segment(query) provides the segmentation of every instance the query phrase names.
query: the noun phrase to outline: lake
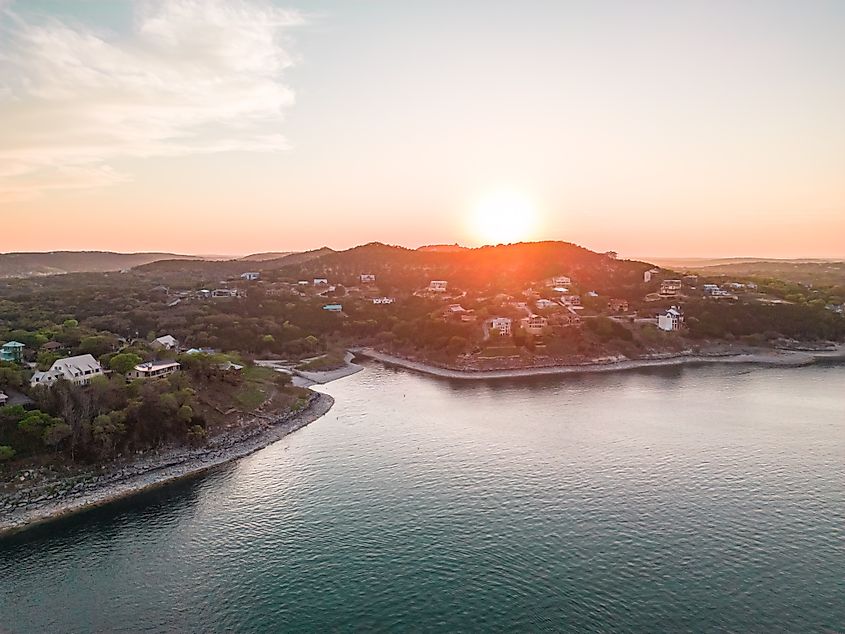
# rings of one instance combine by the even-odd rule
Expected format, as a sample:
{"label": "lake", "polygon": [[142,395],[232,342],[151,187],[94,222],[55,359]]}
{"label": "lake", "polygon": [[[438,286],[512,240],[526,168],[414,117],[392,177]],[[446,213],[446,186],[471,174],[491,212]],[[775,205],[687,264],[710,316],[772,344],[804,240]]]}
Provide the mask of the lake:
{"label": "lake", "polygon": [[320,388],[337,399],[329,414],[304,429],[247,458],[203,476],[29,530],[0,541],[0,632],[101,632],[503,631],[664,632],[695,631],[845,631],[845,365],[823,365],[794,369],[707,365],[602,374],[478,382],[435,379],[369,362],[361,373]]}

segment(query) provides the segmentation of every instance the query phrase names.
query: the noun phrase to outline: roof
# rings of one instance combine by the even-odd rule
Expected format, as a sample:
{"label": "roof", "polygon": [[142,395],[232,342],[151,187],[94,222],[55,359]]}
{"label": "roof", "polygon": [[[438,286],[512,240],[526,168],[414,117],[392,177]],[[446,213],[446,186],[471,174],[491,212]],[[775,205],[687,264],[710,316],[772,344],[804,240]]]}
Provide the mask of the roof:
{"label": "roof", "polygon": [[1,347],[6,348],[24,348],[25,344],[15,341],[11,341],[6,343]]}
{"label": "roof", "polygon": [[169,335],[165,335],[155,339],[155,341],[163,345],[174,346],[178,344],[178,342],[173,336]]}
{"label": "roof", "polygon": [[664,314],[668,316],[675,316],[679,317],[683,314],[680,311],[675,308],[670,308],[665,311]]}
{"label": "roof", "polygon": [[139,364],[134,367],[134,371],[145,372],[149,372],[164,369],[171,367],[180,367],[180,363],[173,361],[169,361],[153,360]]}

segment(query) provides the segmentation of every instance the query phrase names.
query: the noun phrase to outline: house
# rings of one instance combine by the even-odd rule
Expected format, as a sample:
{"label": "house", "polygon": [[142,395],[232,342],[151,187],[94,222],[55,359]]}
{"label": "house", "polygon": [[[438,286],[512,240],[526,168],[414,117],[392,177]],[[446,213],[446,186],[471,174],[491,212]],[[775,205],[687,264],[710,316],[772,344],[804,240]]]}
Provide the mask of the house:
{"label": "house", "polygon": [[4,406],[8,403],[9,398],[5,393],[1,392],[0,393],[0,406]]}
{"label": "house", "polygon": [[550,315],[548,319],[548,325],[554,327],[562,327],[577,326],[581,324],[581,318],[575,311],[570,308],[566,308],[565,310],[555,312]]}
{"label": "house", "polygon": [[608,302],[608,309],[612,312],[628,312],[629,308],[628,300],[622,299],[610,299]]}
{"label": "house", "polygon": [[599,293],[597,291],[591,290],[586,293],[587,296],[592,298],[600,296],[599,295]]}
{"label": "house", "polygon": [[647,284],[652,280],[653,276],[659,273],[661,271],[657,268],[653,268],[648,270],[643,273],[643,282]]}
{"label": "house", "polygon": [[438,293],[442,293],[447,292],[448,282],[443,280],[431,280],[428,287],[429,291]]}
{"label": "house", "polygon": [[507,336],[511,335],[512,329],[512,319],[505,317],[497,317],[491,320],[491,329],[497,331],[500,336]]}
{"label": "house", "polygon": [[204,347],[202,348],[191,348],[185,353],[191,355],[202,354],[216,354],[218,351],[212,348]]}
{"label": "house", "polygon": [[231,298],[238,297],[238,293],[237,289],[219,288],[211,291],[211,298]]}
{"label": "house", "polygon": [[182,300],[179,298],[175,298],[175,299],[168,303],[166,307],[174,307],[180,304]]}
{"label": "house", "polygon": [[236,364],[228,360],[226,362],[218,364],[217,368],[223,371],[230,372],[239,372],[243,370],[245,366],[240,364]]}
{"label": "house", "polygon": [[570,277],[561,275],[553,277],[549,280],[549,286],[566,286],[571,285],[572,282]]}
{"label": "house", "polygon": [[678,294],[682,287],[682,281],[677,279],[671,279],[667,280],[662,280],[660,290],[660,295],[665,296],[674,296]]}
{"label": "house", "polygon": [[249,281],[256,281],[260,279],[260,272],[246,272],[242,274],[241,273],[240,278]]}
{"label": "house", "polygon": [[297,283],[298,286],[308,286],[309,284],[310,283],[306,280],[299,280]]}
{"label": "house", "polygon": [[77,385],[87,385],[93,377],[103,375],[103,371],[98,361],[90,353],[56,360],[47,372],[36,372],[31,379],[31,386],[44,385],[51,385],[59,379],[65,379]]}
{"label": "house", "polygon": [[542,310],[550,308],[557,306],[557,303],[548,299],[542,298],[537,300],[535,304],[537,309]]}
{"label": "house", "polygon": [[579,307],[582,305],[580,296],[576,295],[563,295],[560,300],[561,304],[568,307]]}
{"label": "house", "polygon": [[343,309],[341,304],[327,304],[322,307],[322,309],[331,312],[342,312]]}
{"label": "house", "polygon": [[716,284],[703,284],[702,287],[702,291],[707,295],[712,295],[722,289]]}
{"label": "house", "polygon": [[659,314],[657,324],[659,329],[667,332],[680,330],[683,324],[683,314],[680,308],[673,305],[672,307]]}
{"label": "house", "polygon": [[150,345],[151,348],[159,350],[161,349],[168,350],[174,350],[178,349],[179,342],[171,335],[165,335],[155,339]]}
{"label": "house", "polygon": [[447,307],[447,312],[450,314],[457,314],[462,313],[467,311],[459,304],[452,304]]}
{"label": "house", "polygon": [[388,297],[375,297],[377,298],[372,298],[372,303],[375,304],[391,304],[395,302],[394,298]]}
{"label": "house", "polygon": [[328,279],[326,278],[314,278],[313,281],[313,285],[316,286],[324,286],[328,285]]}
{"label": "house", "polygon": [[693,287],[697,286],[699,277],[698,275],[685,275],[682,279],[683,283],[688,286]]}
{"label": "house", "polygon": [[360,282],[363,284],[370,284],[375,283],[377,277],[373,274],[361,274],[360,277]]}
{"label": "house", "polygon": [[20,363],[23,358],[23,351],[25,347],[25,344],[15,341],[10,341],[0,346],[0,361]]}
{"label": "house", "polygon": [[161,378],[172,374],[180,369],[180,363],[173,361],[150,361],[137,365],[125,375],[129,379],[140,379]]}
{"label": "house", "polygon": [[47,352],[54,352],[58,350],[65,348],[61,343],[54,341],[48,341],[41,346],[41,349]]}
{"label": "house", "polygon": [[549,324],[548,318],[534,314],[524,318],[520,321],[522,329],[532,335],[541,335],[548,326]]}
{"label": "house", "polygon": [[208,299],[212,297],[212,291],[207,289],[202,289],[198,291],[197,290],[196,294],[198,298],[203,299]]}

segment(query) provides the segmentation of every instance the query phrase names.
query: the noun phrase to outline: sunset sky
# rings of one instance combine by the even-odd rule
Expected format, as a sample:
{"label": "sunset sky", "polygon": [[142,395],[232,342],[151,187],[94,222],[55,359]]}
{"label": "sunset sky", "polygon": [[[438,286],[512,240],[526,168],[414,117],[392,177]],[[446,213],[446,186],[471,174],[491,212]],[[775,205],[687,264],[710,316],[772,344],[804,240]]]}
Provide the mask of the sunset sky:
{"label": "sunset sky", "polygon": [[0,0],[0,224],[4,251],[71,249],[229,254],[350,246],[375,240],[408,246],[457,242],[474,246],[490,240],[560,239],[629,256],[700,256],[845,257],[845,2],[759,0],[690,2],[412,1],[312,1],[295,4],[242,0]]}

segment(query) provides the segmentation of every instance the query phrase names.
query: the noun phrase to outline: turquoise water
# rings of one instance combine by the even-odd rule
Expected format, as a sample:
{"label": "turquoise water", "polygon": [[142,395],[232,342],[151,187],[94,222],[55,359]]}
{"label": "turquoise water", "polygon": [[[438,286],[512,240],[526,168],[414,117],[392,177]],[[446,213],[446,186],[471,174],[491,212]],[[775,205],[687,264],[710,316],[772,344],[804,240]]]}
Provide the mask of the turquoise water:
{"label": "turquoise water", "polygon": [[371,364],[363,372],[322,388],[337,399],[330,414],[269,448],[208,475],[0,540],[0,631],[22,632],[495,631],[677,632],[682,631],[845,631],[845,366],[779,369],[718,366],[477,383],[439,380]]}

